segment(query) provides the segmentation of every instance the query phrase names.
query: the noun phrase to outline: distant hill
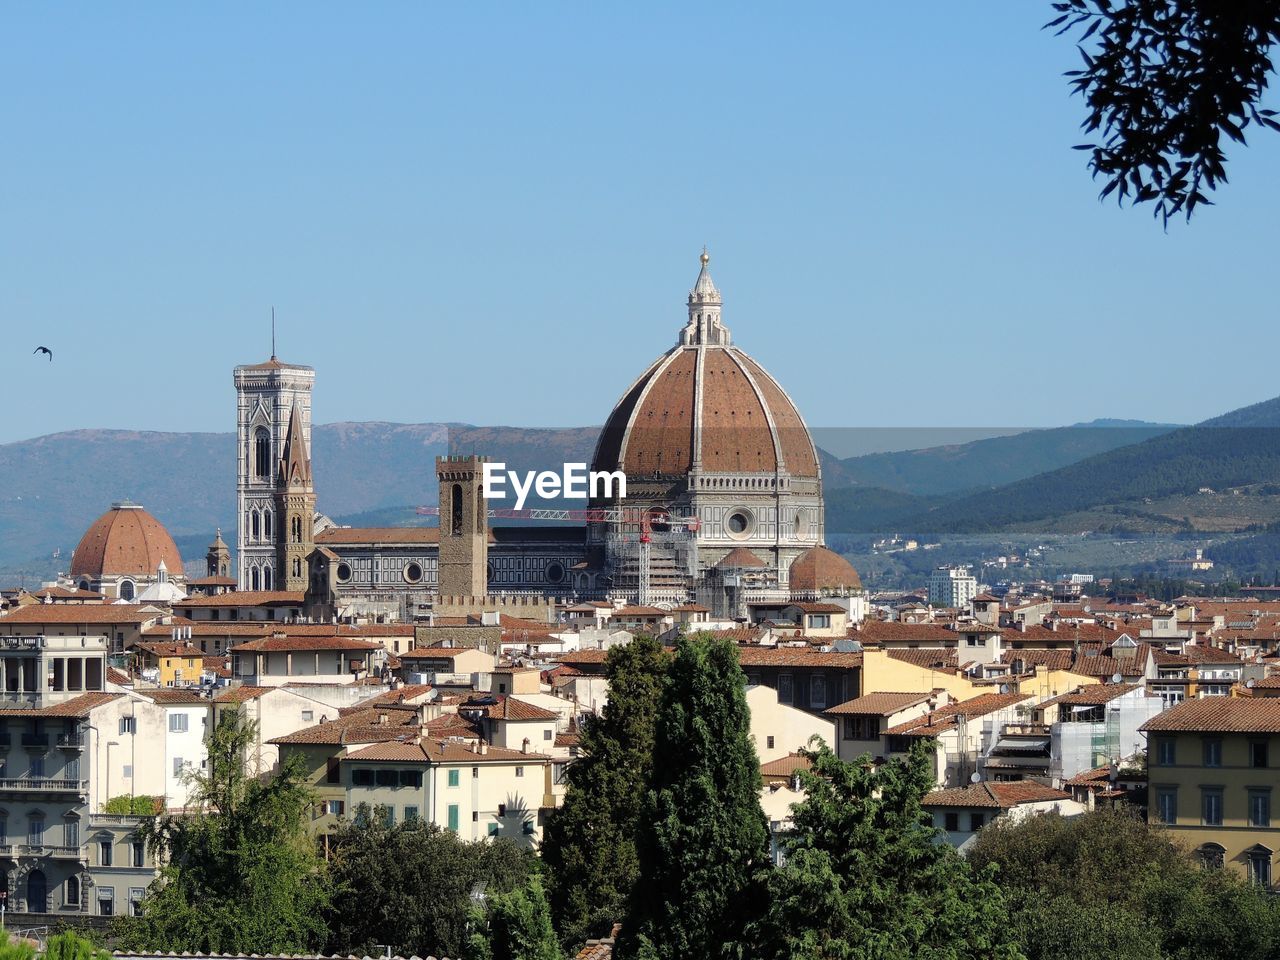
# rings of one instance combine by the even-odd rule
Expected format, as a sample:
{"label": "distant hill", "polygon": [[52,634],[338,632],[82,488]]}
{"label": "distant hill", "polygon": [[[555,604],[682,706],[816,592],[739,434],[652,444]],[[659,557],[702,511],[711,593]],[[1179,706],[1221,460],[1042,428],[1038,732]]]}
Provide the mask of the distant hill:
{"label": "distant hill", "polygon": [[[1017,530],[1156,529],[1239,529],[1280,512],[1280,499],[1275,499],[1275,486],[1280,480],[1280,406],[1279,398],[1219,416],[1196,426],[1176,429],[1137,443],[1101,453],[1060,468],[988,490],[959,497],[902,521],[903,528],[922,533],[996,532]],[[1211,510],[1202,510],[1195,496],[1218,497]]]}
{"label": "distant hill", "polygon": [[857,485],[928,496],[974,490],[1004,484],[1052,470],[1116,448],[1124,447],[1177,429],[1176,425],[1118,420],[1099,420],[1067,427],[1034,430],[964,443],[897,452],[871,454],[839,460],[829,457],[823,459],[824,483],[828,490]]}

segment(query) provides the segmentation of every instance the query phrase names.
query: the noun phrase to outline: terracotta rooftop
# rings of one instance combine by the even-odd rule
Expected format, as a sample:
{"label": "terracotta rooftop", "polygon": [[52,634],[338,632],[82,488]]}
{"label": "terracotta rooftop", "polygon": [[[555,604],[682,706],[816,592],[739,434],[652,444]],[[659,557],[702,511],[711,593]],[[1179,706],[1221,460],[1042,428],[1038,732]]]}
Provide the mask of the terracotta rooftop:
{"label": "terracotta rooftop", "polygon": [[842,669],[862,667],[863,657],[861,653],[851,652],[824,651],[803,647],[769,647],[748,646],[739,648],[739,660],[742,667],[783,666],[795,666]]}
{"label": "terracotta rooftop", "polygon": [[435,526],[415,526],[413,527],[331,527],[316,535],[314,539],[318,545],[331,544],[335,545],[377,543],[396,544],[434,544],[439,542],[439,528]]}
{"label": "terracotta rooftop", "polygon": [[956,728],[958,716],[975,719],[1030,699],[1030,695],[1015,693],[1004,694],[984,694],[967,700],[941,707],[927,715],[910,720],[892,727],[885,731],[889,735],[931,736]]}
{"label": "terracotta rooftop", "polygon": [[806,756],[794,753],[785,756],[761,765],[761,774],[765,777],[790,777],[798,770],[808,770],[812,768],[812,761]]}
{"label": "terracotta rooftop", "polygon": [[100,624],[142,623],[162,617],[164,611],[147,604],[80,604],[40,603],[18,607],[0,617],[0,628],[7,624],[40,624],[45,623]]}
{"label": "terracotta rooftop", "polygon": [[887,655],[892,659],[912,664],[925,669],[945,671],[955,671],[958,667],[958,660],[956,650],[920,648],[918,649],[899,649],[887,651]]}
{"label": "terracotta rooftop", "polygon": [[173,688],[138,689],[134,691],[158,704],[165,705],[187,705],[206,704],[211,701],[193,689]]}
{"label": "terracotta rooftop", "polygon": [[888,716],[899,711],[928,701],[934,695],[930,693],[908,692],[880,692],[865,695],[842,703],[825,711],[826,715],[861,715]]}
{"label": "terracotta rooftop", "polygon": [[791,565],[788,576],[791,590],[803,592],[829,590],[862,590],[862,582],[856,570],[844,557],[825,547],[817,546],[804,551]]}
{"label": "terracotta rooftop", "polygon": [[105,596],[101,593],[89,590],[82,590],[78,588],[70,588],[55,585],[32,592],[28,595],[42,599],[48,597],[55,602],[60,599],[92,600],[105,601]]}
{"label": "terracotta rooftop", "polygon": [[382,645],[348,636],[306,636],[275,635],[245,642],[232,647],[230,653],[339,651],[366,652],[373,650],[380,649]]}
{"label": "terracotta rooftop", "polygon": [[417,706],[385,705],[354,711],[331,720],[270,740],[272,744],[323,745],[363,744],[382,742],[405,736],[407,730],[417,731],[419,727],[419,712]]}
{"label": "terracotta rooftop", "polygon": [[536,763],[548,760],[546,755],[490,746],[481,754],[477,744],[445,740],[421,739],[415,736],[410,740],[395,739],[381,742],[348,754],[344,759],[354,761],[380,761],[471,764],[525,762]]}
{"label": "terracotta rooftop", "polygon": [[950,807],[1007,809],[1025,803],[1071,800],[1069,793],[1031,781],[1024,780],[1008,782],[987,781],[962,787],[934,791],[925,796],[921,802],[923,807]]}
{"label": "terracotta rooftop", "polygon": [[1052,705],[1067,706],[1078,706],[1101,705],[1140,688],[1141,684],[1111,683],[1100,683],[1083,685],[1068,693],[1044,701],[1037,706],[1044,707]]}
{"label": "terracotta rooftop", "polygon": [[9,717],[44,717],[67,718],[83,718],[88,716],[91,710],[108,703],[125,695],[120,693],[89,692],[59,703],[35,709],[18,707],[0,707],[0,716]]}
{"label": "terracotta rooftop", "polygon": [[1252,698],[1209,697],[1182,702],[1147,721],[1140,729],[1147,732],[1276,733],[1280,733],[1280,698]]}
{"label": "terracotta rooftop", "polygon": [[497,696],[484,695],[468,699],[458,707],[459,711],[481,712],[490,718],[512,721],[541,721],[556,720],[560,717],[557,712],[545,709],[512,696],[503,695]]}
{"label": "terracotta rooftop", "polygon": [[299,606],[304,603],[305,596],[303,592],[257,590],[259,591],[235,591],[209,596],[197,596],[174,602],[174,609],[225,607],[245,607],[271,605],[286,605]]}
{"label": "terracotta rooftop", "polygon": [[729,551],[722,559],[714,565],[718,568],[763,568],[767,566],[760,557],[746,547],[738,546]]}
{"label": "terracotta rooftop", "polygon": [[71,578],[121,575],[154,576],[161,562],[172,575],[182,575],[183,566],[180,553],[170,534],[156,518],[136,504],[125,503],[115,505],[96,520],[84,534],[74,551],[69,574]]}

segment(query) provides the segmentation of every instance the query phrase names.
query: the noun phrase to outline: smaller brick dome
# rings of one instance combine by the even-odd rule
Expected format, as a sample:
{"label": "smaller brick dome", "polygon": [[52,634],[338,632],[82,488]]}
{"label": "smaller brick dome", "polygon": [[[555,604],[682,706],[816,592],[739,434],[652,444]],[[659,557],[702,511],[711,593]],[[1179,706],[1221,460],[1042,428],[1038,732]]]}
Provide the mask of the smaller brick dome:
{"label": "smaller brick dome", "polygon": [[71,577],[97,577],[118,575],[143,577],[154,576],[162,560],[171,575],[181,575],[183,568],[181,557],[174,540],[163,525],[139,505],[127,502],[115,504],[92,524],[76,548],[70,571]]}
{"label": "smaller brick dome", "polygon": [[789,586],[792,592],[862,590],[862,584],[859,574],[845,558],[825,547],[819,546],[805,551],[790,565]]}

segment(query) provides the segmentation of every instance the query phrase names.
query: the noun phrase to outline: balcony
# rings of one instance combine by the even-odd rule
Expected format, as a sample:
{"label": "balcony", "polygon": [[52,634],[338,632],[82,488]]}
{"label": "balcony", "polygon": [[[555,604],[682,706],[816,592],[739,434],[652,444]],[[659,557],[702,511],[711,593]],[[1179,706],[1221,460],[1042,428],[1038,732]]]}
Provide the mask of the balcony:
{"label": "balcony", "polygon": [[86,792],[88,784],[87,780],[58,778],[32,777],[6,778],[0,779],[0,791],[28,793],[47,793],[64,792],[79,793]]}
{"label": "balcony", "polygon": [[1045,737],[1050,735],[1050,728],[1048,724],[1027,722],[1003,724],[1001,736],[1008,737],[1019,737],[1023,736],[1034,737]]}
{"label": "balcony", "polygon": [[78,732],[64,733],[57,735],[56,741],[58,748],[78,750],[83,749],[85,743],[85,739],[82,733]]}
{"label": "balcony", "polygon": [[0,842],[0,855],[12,857],[24,856],[41,857],[48,857],[53,859],[82,861],[88,858],[82,847],[76,846],[53,845],[47,844],[21,844],[5,842]]}

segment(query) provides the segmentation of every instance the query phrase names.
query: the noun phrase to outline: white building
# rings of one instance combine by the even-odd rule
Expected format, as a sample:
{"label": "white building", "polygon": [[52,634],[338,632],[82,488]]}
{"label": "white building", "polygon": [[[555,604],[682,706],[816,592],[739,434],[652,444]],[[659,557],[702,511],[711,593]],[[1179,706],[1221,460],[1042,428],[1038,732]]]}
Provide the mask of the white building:
{"label": "white building", "polygon": [[946,607],[964,607],[969,605],[977,594],[977,580],[972,574],[968,566],[940,566],[933,571],[928,582],[929,602],[934,605]]}

